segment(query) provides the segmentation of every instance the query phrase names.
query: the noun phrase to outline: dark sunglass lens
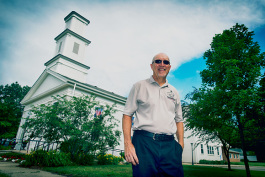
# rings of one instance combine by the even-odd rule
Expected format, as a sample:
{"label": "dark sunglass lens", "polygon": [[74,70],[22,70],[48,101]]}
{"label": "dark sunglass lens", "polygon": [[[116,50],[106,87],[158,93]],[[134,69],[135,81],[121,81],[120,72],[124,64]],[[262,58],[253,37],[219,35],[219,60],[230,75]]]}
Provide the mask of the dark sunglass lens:
{"label": "dark sunglass lens", "polygon": [[162,62],[166,65],[170,64],[171,63],[167,60],[165,60]]}
{"label": "dark sunglass lens", "polygon": [[155,63],[160,64],[162,61],[163,60],[155,60]]}

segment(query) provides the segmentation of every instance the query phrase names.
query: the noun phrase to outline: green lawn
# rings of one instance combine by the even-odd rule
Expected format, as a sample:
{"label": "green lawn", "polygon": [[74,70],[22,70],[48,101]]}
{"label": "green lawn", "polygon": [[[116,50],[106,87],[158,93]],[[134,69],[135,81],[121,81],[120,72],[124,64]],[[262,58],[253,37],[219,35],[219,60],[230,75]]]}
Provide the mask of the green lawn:
{"label": "green lawn", "polygon": [[59,167],[46,167],[42,170],[44,170],[61,174],[69,176],[68,175],[75,177],[130,177],[132,176],[132,172],[131,165],[103,165],[101,166],[79,166]]}
{"label": "green lawn", "polygon": [[10,177],[10,176],[1,172],[0,173],[0,177]]}
{"label": "green lawn", "polygon": [[[246,174],[245,170],[233,170],[233,168],[232,167],[232,171],[228,171],[227,168],[208,167],[206,166],[193,166],[185,165],[184,167],[184,171],[185,177],[245,177],[246,175]],[[251,173],[252,177],[263,177],[265,176],[265,172],[257,171],[251,171]]]}
{"label": "green lawn", "polygon": [[[131,165],[107,165],[103,166],[81,166],[59,167],[48,167],[44,168],[44,170],[75,177],[126,177],[130,177],[132,176],[132,172]],[[237,170],[227,171],[227,169],[223,168],[210,167],[206,166],[198,166],[184,165],[184,171],[185,177],[245,177],[246,175],[245,170]],[[255,171],[251,171],[251,173],[252,177],[263,177],[265,176],[265,172]]]}

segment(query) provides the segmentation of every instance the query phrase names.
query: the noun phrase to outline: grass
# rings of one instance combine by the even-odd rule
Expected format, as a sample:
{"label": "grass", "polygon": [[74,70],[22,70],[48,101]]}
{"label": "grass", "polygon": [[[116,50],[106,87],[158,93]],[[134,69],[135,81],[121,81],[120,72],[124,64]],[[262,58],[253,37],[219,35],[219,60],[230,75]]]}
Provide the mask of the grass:
{"label": "grass", "polygon": [[[127,177],[131,177],[132,175],[132,170],[131,165],[106,165],[104,166],[80,166],[58,167],[49,167],[44,168],[44,170],[64,175],[75,177]],[[243,177],[247,176],[245,170],[235,170],[229,171],[228,172],[226,168],[220,168],[204,166],[198,166],[184,165],[184,171],[185,177],[202,177],[200,176],[207,177]],[[265,172],[259,171],[251,171],[251,173],[252,177],[263,177],[265,176]]]}
{"label": "grass", "polygon": [[5,174],[0,172],[0,177],[11,177],[9,175]]}
{"label": "grass", "polygon": [[99,166],[79,166],[59,167],[46,167],[42,169],[44,170],[56,173],[63,175],[71,176],[76,177],[131,177],[132,175],[132,170],[131,165],[103,165]]}
{"label": "grass", "polygon": [[[184,167],[184,171],[185,177],[224,177],[245,177],[246,175],[246,174],[245,170],[236,170],[228,171],[227,168],[222,168],[203,166],[192,166],[186,165],[182,167]],[[263,177],[265,176],[265,172],[259,171],[251,171],[251,176],[254,177]]]}

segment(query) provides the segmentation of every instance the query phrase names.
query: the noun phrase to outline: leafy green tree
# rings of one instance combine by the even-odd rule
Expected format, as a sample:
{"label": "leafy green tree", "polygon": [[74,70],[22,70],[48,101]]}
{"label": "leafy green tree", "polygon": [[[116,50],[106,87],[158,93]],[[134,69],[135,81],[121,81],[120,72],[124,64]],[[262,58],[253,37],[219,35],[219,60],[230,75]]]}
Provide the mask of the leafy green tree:
{"label": "leafy green tree", "polygon": [[194,91],[186,95],[186,99],[192,100],[191,104],[183,104],[187,108],[183,110],[184,116],[186,119],[185,126],[187,130],[192,130],[192,136],[198,137],[198,142],[195,143],[198,145],[203,142],[221,142],[222,144],[224,153],[228,162],[228,170],[232,170],[231,169],[229,154],[230,145],[239,140],[238,139],[235,129],[236,127],[234,122],[231,122],[231,114],[229,114],[227,107],[223,106],[225,100],[220,91],[221,90],[202,88],[198,89],[194,88]]}
{"label": "leafy green tree", "polygon": [[20,103],[23,98],[27,93],[30,89],[30,87],[26,86],[23,87],[16,82],[9,85],[0,85],[0,134],[0,138],[15,138],[23,112],[23,107]]}
{"label": "leafy green tree", "polygon": [[253,120],[248,122],[248,130],[246,135],[247,137],[247,149],[251,151],[255,151],[256,156],[258,161],[265,161],[265,156],[264,152],[265,146],[265,75],[263,75],[259,83],[258,94],[260,99],[258,103],[253,107],[247,110],[246,115]]}
{"label": "leafy green tree", "polygon": [[[116,112],[115,105],[109,106],[110,105],[99,106],[99,102],[95,100],[95,96],[70,97],[64,96],[56,96],[52,103],[44,104],[34,107],[31,110],[32,115],[27,120],[23,127],[31,139],[34,138],[42,139],[48,142],[58,142],[62,140],[64,141],[61,145],[62,151],[71,153],[72,160],[77,156],[75,155],[82,153],[95,155],[96,152],[100,152],[104,153],[106,151],[106,147],[113,147],[119,144],[119,140],[121,132],[116,129],[118,125],[118,120],[115,119],[113,115]],[[94,114],[96,109],[100,109],[99,114]]]}
{"label": "leafy green tree", "polygon": [[[260,48],[257,42],[253,42],[253,38],[254,32],[249,32],[246,26],[237,24],[228,30],[224,30],[222,34],[215,35],[211,44],[211,48],[204,53],[204,58],[206,61],[207,68],[200,73],[202,78],[203,85],[202,86],[202,92],[211,97],[215,101],[208,100],[213,104],[210,109],[205,108],[203,104],[200,104],[200,99],[196,100],[196,102],[191,109],[197,109],[198,113],[205,109],[206,109],[206,116],[210,119],[219,119],[223,121],[216,121],[230,126],[234,124],[240,138],[241,146],[243,153],[247,176],[251,176],[248,163],[246,151],[246,134],[248,130],[255,118],[248,116],[247,111],[258,106],[260,98],[258,94],[258,84],[261,74],[261,70],[265,64],[264,53],[260,53]],[[216,123],[211,126],[216,127]],[[197,115],[192,115],[192,117],[199,116]],[[205,99],[204,95],[202,98]]]}

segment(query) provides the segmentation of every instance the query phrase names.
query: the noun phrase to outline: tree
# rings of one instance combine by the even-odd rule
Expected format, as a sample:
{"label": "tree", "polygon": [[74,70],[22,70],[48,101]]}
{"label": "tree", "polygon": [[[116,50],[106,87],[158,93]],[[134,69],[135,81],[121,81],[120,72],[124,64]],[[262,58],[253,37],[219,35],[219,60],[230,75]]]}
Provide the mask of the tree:
{"label": "tree", "polygon": [[256,106],[252,108],[247,110],[247,117],[249,117],[254,121],[249,122],[250,125],[248,125],[249,128],[247,132],[247,149],[251,151],[255,151],[256,156],[258,161],[265,161],[265,156],[264,152],[265,146],[265,118],[264,120],[265,114],[265,76],[264,74],[261,78],[259,83],[258,94],[260,98],[259,102]]}
{"label": "tree", "polygon": [[190,99],[192,102],[192,104],[183,104],[187,108],[183,110],[184,116],[186,119],[185,126],[187,130],[192,130],[192,136],[197,136],[199,141],[195,143],[198,145],[202,142],[222,142],[223,150],[227,160],[228,164],[228,170],[232,170],[231,169],[229,154],[230,144],[232,144],[237,141],[238,141],[238,137],[236,135],[235,126],[234,122],[231,122],[231,114],[229,114],[227,107],[224,107],[223,104],[225,100],[220,91],[221,90],[202,88],[198,89],[194,88],[194,91],[186,95],[186,99]]}
{"label": "tree", "polygon": [[[202,78],[203,83],[202,88],[209,93],[214,93],[210,96],[216,97],[215,101],[210,103],[219,106],[214,110],[208,109],[209,113],[215,112],[213,118],[218,119],[223,119],[224,122],[228,121],[233,124],[234,123],[237,128],[243,152],[246,171],[248,177],[251,176],[248,163],[246,151],[246,135],[247,131],[252,124],[254,118],[247,115],[247,111],[255,107],[259,106],[258,84],[261,74],[261,70],[265,65],[264,53],[260,53],[260,48],[257,42],[253,42],[253,38],[254,32],[249,32],[247,27],[237,24],[229,30],[224,30],[222,34],[215,35],[211,44],[211,48],[204,53],[204,59],[206,59],[207,68],[200,73]],[[227,117],[220,112],[224,110],[227,113]],[[203,107],[203,105],[196,103],[194,106],[198,105]],[[199,113],[201,108],[197,107]]]}
{"label": "tree", "polygon": [[30,87],[26,86],[23,87],[18,84],[18,82],[16,82],[9,85],[0,85],[0,134],[0,138],[14,138],[16,135],[22,115],[23,111],[23,107],[20,103],[23,98],[27,93],[30,89]]}
{"label": "tree", "polygon": [[113,115],[116,112],[115,105],[109,106],[110,105],[99,106],[99,102],[95,100],[95,96],[70,97],[64,96],[56,96],[52,102],[47,104],[43,104],[32,108],[30,117],[27,120],[23,127],[26,131],[30,139],[42,139],[48,142],[58,142],[62,140],[64,141],[61,145],[62,150],[71,153],[71,157],[74,158],[78,154],[82,152],[95,155],[97,151],[105,153],[107,147],[113,147],[119,144],[119,140],[121,133],[120,131],[116,130],[117,122]]}

